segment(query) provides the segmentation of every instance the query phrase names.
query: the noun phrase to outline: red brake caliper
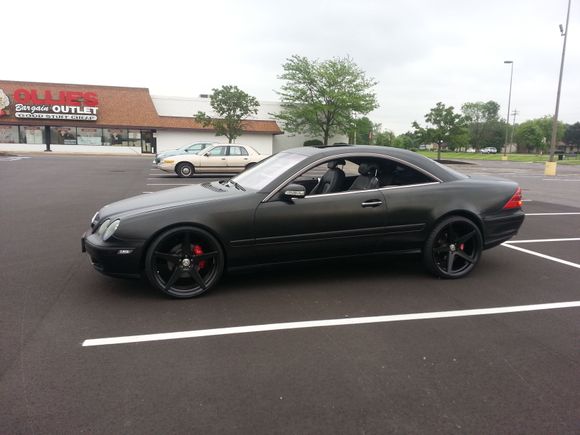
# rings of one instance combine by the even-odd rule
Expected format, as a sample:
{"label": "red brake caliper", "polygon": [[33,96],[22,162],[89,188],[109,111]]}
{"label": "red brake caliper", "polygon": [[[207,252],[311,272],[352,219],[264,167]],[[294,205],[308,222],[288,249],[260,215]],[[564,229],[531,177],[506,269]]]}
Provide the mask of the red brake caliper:
{"label": "red brake caliper", "polygon": [[[199,245],[194,245],[193,248],[193,252],[195,256],[201,255],[204,253],[202,247]],[[203,269],[206,265],[206,261],[205,260],[201,260],[199,263],[199,269]]]}
{"label": "red brake caliper", "polygon": [[462,244],[464,243],[460,244],[459,248],[462,252],[464,249],[464,244]]}

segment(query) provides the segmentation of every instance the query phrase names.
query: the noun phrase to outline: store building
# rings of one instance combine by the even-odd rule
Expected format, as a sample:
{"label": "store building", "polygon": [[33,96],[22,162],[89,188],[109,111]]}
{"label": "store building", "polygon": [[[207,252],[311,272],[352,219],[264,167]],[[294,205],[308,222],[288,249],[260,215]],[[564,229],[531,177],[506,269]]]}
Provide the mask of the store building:
{"label": "store building", "polygon": [[[48,138],[52,150],[69,152],[116,153],[149,153],[171,149],[197,141],[227,142],[227,138],[216,136],[212,127],[204,127],[192,118],[199,109],[210,113],[209,98],[152,97],[147,88],[140,88],[9,81],[0,81],[0,151],[44,151]],[[303,145],[304,136],[285,135],[271,114],[279,110],[279,103],[265,103],[258,116],[245,122],[244,134],[237,141],[251,146],[261,153],[270,154],[286,148]]]}

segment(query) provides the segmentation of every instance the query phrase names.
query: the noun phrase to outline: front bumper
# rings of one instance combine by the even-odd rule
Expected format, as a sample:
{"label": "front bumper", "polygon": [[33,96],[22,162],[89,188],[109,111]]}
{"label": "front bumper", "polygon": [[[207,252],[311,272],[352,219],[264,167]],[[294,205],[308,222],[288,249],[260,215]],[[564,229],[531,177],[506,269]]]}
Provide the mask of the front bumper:
{"label": "front bumper", "polygon": [[143,242],[117,243],[103,242],[100,237],[88,230],[83,235],[81,239],[81,246],[82,252],[88,253],[93,267],[98,271],[106,275],[124,277],[139,277],[141,273],[141,260],[143,249]]}
{"label": "front bumper", "polygon": [[485,240],[484,249],[488,249],[509,240],[517,234],[525,218],[525,213],[521,210],[516,210],[507,215],[503,213],[501,214],[489,216],[483,218],[484,230],[484,236]]}

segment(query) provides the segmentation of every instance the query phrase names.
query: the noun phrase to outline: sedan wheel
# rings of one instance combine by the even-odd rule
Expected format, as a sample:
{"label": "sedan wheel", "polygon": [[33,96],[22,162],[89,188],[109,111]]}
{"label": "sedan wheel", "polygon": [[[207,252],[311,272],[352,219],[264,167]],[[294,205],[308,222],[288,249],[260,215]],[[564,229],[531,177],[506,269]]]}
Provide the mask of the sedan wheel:
{"label": "sedan wheel", "polygon": [[482,238],[480,230],[470,219],[454,216],[444,220],[435,227],[426,241],[423,253],[425,265],[434,275],[446,278],[459,278],[468,274],[475,266],[481,257],[482,247]]}
{"label": "sedan wheel", "polygon": [[188,163],[181,163],[176,167],[176,171],[178,175],[178,176],[183,178],[192,177],[194,173],[194,168],[192,164]]}
{"label": "sedan wheel", "polygon": [[224,257],[223,250],[219,242],[209,233],[200,229],[189,227],[178,227],[165,232],[155,239],[147,251],[145,267],[146,275],[153,286],[173,297],[180,298],[188,298],[198,296],[210,289],[217,283],[222,274],[224,266]]}

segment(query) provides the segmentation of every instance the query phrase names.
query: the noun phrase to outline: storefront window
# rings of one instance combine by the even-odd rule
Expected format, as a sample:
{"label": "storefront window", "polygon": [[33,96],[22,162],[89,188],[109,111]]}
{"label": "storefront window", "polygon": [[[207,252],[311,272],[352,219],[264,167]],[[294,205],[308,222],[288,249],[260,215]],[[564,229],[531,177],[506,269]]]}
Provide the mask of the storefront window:
{"label": "storefront window", "polygon": [[44,144],[44,133],[43,135],[44,127],[28,126],[20,126],[20,142],[30,144]]}
{"label": "storefront window", "polygon": [[96,128],[80,128],[80,127],[76,129],[78,134],[77,139],[77,143],[80,145],[102,145],[102,137],[103,133],[102,129]]}
{"label": "storefront window", "polygon": [[140,147],[141,145],[141,131],[139,130],[129,130],[128,133],[128,146],[136,146]]}
{"label": "storefront window", "polygon": [[0,143],[17,143],[19,142],[18,133],[18,126],[0,126]]}
{"label": "storefront window", "polygon": [[103,129],[103,145],[123,146],[127,146],[127,140],[128,142],[127,134],[127,130],[123,129]]}
{"label": "storefront window", "polygon": [[51,127],[51,143],[56,144],[74,145],[77,144],[77,136],[76,127]]}

